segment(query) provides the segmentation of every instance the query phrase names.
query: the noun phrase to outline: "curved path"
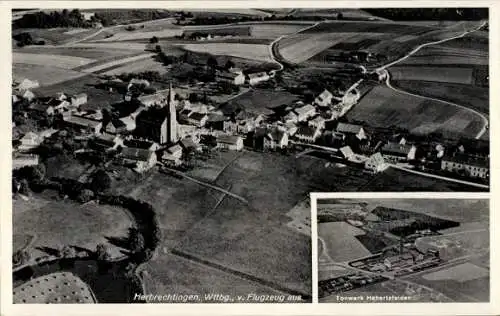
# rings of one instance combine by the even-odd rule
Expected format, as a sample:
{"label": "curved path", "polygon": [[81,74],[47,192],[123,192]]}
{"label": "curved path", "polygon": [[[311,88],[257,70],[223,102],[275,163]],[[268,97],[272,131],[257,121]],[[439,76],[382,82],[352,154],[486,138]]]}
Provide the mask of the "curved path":
{"label": "curved path", "polygon": [[475,28],[468,31],[464,31],[462,34],[444,39],[436,41],[426,43],[418,46],[407,54],[399,59],[395,61],[389,63],[377,68],[374,72],[379,72],[383,71],[385,73],[386,77],[385,83],[388,88],[396,92],[408,95],[419,98],[440,102],[449,105],[451,105],[470,112],[480,117],[483,122],[483,126],[480,130],[475,137],[477,139],[481,138],[486,132],[489,124],[488,119],[485,115],[477,111],[462,105],[447,101],[436,98],[429,97],[425,96],[404,91],[395,87],[391,85],[390,80],[390,74],[386,69],[397,64],[407,59],[416,53],[423,48],[429,46],[436,45],[452,40],[456,39],[461,38],[468,34],[476,31],[480,29],[485,25],[486,25],[487,21],[483,21],[479,26]]}

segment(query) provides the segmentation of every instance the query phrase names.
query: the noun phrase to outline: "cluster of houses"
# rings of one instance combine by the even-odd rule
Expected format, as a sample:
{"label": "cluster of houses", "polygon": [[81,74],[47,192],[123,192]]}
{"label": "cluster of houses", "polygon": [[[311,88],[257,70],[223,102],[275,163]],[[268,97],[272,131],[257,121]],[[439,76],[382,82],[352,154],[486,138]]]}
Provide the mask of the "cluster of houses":
{"label": "cluster of houses", "polygon": [[[94,136],[95,148],[106,151],[119,149],[125,163],[133,163],[138,171],[148,170],[159,161],[169,165],[177,166],[183,163],[184,154],[189,151],[200,151],[203,144],[226,150],[243,150],[244,144],[259,150],[271,151],[289,148],[291,143],[298,145],[311,145],[320,143],[345,161],[362,166],[370,172],[381,172],[391,164],[405,164],[424,159],[423,148],[414,142],[410,143],[403,136],[375,142],[363,126],[339,121],[361,97],[356,84],[346,91],[332,92],[325,90],[317,96],[310,105],[300,101],[288,106],[281,117],[272,118],[261,113],[255,114],[244,110],[229,114],[212,106],[175,97],[176,93],[171,85],[169,89],[137,97],[136,107],[125,111],[118,111],[118,115],[106,119],[100,110],[86,111],[80,108],[88,101],[86,93],[68,96],[61,92],[52,97],[31,99],[29,110],[49,116],[60,114],[66,126]],[[489,150],[476,151],[468,145],[455,148],[446,148],[439,144],[430,160],[439,160],[441,170],[475,178],[489,179]],[[29,132],[21,139],[20,152],[27,152],[42,141],[44,137]],[[239,83],[246,80],[241,71],[231,67],[230,72]],[[148,81],[133,79],[128,85],[127,90],[136,85],[149,87]],[[15,91],[27,91],[26,88],[33,87],[33,83],[25,79]]]}
{"label": "cluster of houses", "polygon": [[267,81],[271,78],[270,74],[264,71],[261,72],[251,73],[245,75],[241,69],[233,67],[226,70],[218,70],[216,73],[216,79],[218,82],[222,82],[230,84],[237,86],[248,84],[251,86],[254,86],[260,83]]}

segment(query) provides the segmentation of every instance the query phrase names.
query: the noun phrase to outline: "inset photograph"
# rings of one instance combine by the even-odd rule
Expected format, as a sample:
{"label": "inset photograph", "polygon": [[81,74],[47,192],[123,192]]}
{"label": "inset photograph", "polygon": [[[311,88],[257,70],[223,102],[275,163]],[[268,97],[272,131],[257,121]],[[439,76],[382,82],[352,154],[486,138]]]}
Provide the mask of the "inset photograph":
{"label": "inset photograph", "polygon": [[409,199],[405,198],[383,199],[376,198],[344,199],[317,199],[318,241],[318,291],[319,303],[363,303],[448,302],[489,302],[490,271],[489,256],[489,199]]}

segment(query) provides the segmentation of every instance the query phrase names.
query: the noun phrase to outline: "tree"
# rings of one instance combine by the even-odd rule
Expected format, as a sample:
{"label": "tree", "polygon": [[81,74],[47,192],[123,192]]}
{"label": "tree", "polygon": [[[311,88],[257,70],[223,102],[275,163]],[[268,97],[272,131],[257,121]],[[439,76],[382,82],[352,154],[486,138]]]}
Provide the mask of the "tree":
{"label": "tree", "polygon": [[188,99],[191,103],[195,103],[199,101],[199,98],[197,93],[193,92],[189,94],[189,99]]}
{"label": "tree", "polygon": [[207,60],[207,65],[212,71],[216,71],[214,70],[218,67],[218,63],[217,60],[214,56],[210,56]]}
{"label": "tree", "polygon": [[41,163],[33,167],[32,168],[31,177],[33,181],[38,182],[39,182],[45,179],[46,172],[46,168],[44,164],[42,163]]}
{"label": "tree", "polygon": [[90,189],[95,193],[106,192],[104,191],[108,190],[111,184],[111,178],[104,170],[100,169],[93,174],[92,179],[90,185]]}
{"label": "tree", "polygon": [[95,254],[98,261],[105,262],[110,260],[111,258],[110,253],[109,255],[108,248],[103,244],[98,244],[96,247],[96,249]]}
{"label": "tree", "polygon": [[156,36],[152,36],[154,37],[150,38],[149,42],[153,44],[156,43],[160,42],[159,41],[159,40]]}
{"label": "tree", "polygon": [[144,250],[145,246],[145,243],[144,238],[140,231],[136,228],[131,228],[129,229],[128,240],[130,249],[133,253],[137,253]]}
{"label": "tree", "polygon": [[31,191],[30,192],[29,183],[26,179],[22,179],[20,182],[19,193],[23,194],[24,195],[29,195]]}
{"label": "tree", "polygon": [[235,67],[235,66],[234,62],[230,59],[228,59],[226,63],[224,68],[227,70],[229,70],[231,68]]}
{"label": "tree", "polygon": [[67,245],[65,245],[60,251],[60,255],[64,258],[68,259],[69,258],[73,258],[76,256],[76,252],[74,248]]}
{"label": "tree", "polygon": [[86,203],[93,199],[94,197],[94,192],[88,189],[85,189],[81,190],[77,198],[77,200],[81,203]]}
{"label": "tree", "polygon": [[12,258],[12,262],[14,266],[16,266],[24,264],[28,262],[31,258],[30,254],[25,250],[19,250],[15,252],[14,251]]}

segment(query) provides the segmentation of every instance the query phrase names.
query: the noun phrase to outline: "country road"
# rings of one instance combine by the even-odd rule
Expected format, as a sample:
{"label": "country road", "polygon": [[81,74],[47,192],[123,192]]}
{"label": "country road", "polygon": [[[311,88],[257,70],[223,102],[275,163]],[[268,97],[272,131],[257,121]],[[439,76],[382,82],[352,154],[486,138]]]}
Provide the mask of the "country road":
{"label": "country road", "polygon": [[462,34],[455,36],[436,41],[426,43],[418,46],[407,54],[399,59],[389,63],[377,68],[375,71],[382,71],[386,74],[386,78],[385,83],[388,88],[396,92],[403,94],[409,95],[415,97],[439,102],[457,107],[463,109],[472,113],[480,117],[483,122],[483,126],[475,137],[476,139],[480,139],[486,132],[488,128],[489,122],[487,117],[483,114],[479,112],[468,107],[451,102],[436,98],[429,97],[413,93],[408,92],[394,87],[390,82],[391,77],[389,71],[386,69],[397,64],[407,59],[422,49],[429,46],[436,45],[452,40],[456,39],[461,38],[470,33],[477,31],[486,25],[487,21],[483,21],[480,26],[468,31],[464,31]]}

